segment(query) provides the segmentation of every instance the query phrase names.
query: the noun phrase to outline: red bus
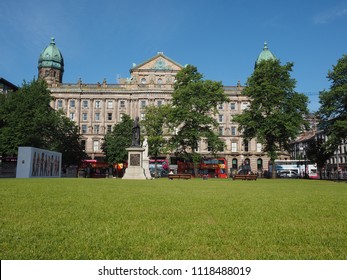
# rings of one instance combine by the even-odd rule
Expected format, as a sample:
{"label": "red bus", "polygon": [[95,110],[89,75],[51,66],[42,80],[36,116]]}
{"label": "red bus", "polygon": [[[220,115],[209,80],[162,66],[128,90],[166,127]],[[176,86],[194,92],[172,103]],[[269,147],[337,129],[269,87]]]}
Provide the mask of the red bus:
{"label": "red bus", "polygon": [[[205,158],[201,160],[200,164],[198,164],[198,176],[202,177],[203,176],[207,176],[210,178],[228,178],[227,171],[227,162],[225,158]],[[192,162],[184,162],[178,161],[177,166],[178,164],[177,171],[179,173],[183,173],[194,174],[194,166]]]}

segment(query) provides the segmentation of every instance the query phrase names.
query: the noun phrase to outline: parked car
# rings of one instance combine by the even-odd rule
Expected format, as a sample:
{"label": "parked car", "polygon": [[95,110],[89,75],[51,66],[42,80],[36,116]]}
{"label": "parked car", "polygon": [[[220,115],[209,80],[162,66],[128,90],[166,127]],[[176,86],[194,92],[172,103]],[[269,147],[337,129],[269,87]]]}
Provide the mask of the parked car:
{"label": "parked car", "polygon": [[299,176],[298,172],[294,170],[282,170],[278,172],[278,177],[283,178],[298,178]]}

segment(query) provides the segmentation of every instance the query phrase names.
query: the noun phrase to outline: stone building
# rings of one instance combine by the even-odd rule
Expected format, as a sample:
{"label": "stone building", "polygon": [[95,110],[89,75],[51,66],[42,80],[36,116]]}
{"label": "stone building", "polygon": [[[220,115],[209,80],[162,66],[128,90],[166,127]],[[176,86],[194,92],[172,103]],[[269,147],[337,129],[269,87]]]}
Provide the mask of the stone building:
{"label": "stone building", "polygon": [[5,78],[1,77],[0,78],[0,94],[7,94],[9,92],[13,92],[18,90],[18,87],[7,80]]}
{"label": "stone building", "polygon": [[[130,68],[130,78],[119,79],[118,84],[109,84],[105,79],[101,83],[91,84],[85,83],[80,80],[76,83],[63,83],[64,63],[63,57],[52,38],[50,45],[44,49],[39,58],[38,65],[39,76],[47,80],[50,91],[54,99],[50,105],[57,110],[63,110],[69,118],[79,126],[86,152],[92,159],[102,159],[104,155],[101,149],[101,144],[106,133],[111,130],[114,125],[120,122],[123,114],[127,114],[134,118],[138,115],[142,120],[145,116],[144,111],[145,107],[151,104],[158,106],[169,103],[171,99],[174,86],[175,75],[184,67],[161,52],[141,63]],[[233,122],[233,116],[240,113],[249,106],[250,100],[245,96],[241,94],[243,87],[240,83],[234,86],[224,86],[225,92],[231,101],[218,105],[219,113],[215,116],[219,124],[219,135],[226,145],[226,149],[217,156],[227,158],[228,168],[236,168],[243,163],[251,166],[252,171],[258,171],[267,170],[269,160],[260,143],[254,139],[248,143],[244,142],[239,133],[237,123]],[[275,59],[274,55],[270,51],[266,43],[256,62],[264,59]],[[201,141],[199,151],[202,155],[209,156],[208,145]],[[170,158],[170,155],[164,155]]]}

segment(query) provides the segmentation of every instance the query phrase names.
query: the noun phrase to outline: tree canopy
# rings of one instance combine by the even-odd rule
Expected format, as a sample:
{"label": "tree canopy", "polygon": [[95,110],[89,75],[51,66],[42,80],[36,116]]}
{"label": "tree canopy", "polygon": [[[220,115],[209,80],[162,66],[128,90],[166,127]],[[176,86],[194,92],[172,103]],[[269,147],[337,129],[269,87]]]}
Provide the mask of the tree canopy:
{"label": "tree canopy", "polygon": [[320,102],[321,106],[318,113],[321,119],[321,123],[328,136],[329,136],[327,144],[329,150],[335,150],[340,143],[347,138],[347,55],[343,55],[333,67],[333,71],[329,70],[327,77],[331,83],[330,90],[323,90],[320,94]]}
{"label": "tree canopy", "polygon": [[132,133],[133,121],[129,115],[123,114],[121,122],[115,125],[112,132],[108,132],[105,136],[104,141],[102,145],[102,148],[106,156],[106,161],[110,163],[123,163],[127,161],[128,157],[128,153],[126,150],[126,148],[130,147],[132,142]]}
{"label": "tree canopy", "polygon": [[151,105],[146,107],[145,112],[145,119],[141,121],[142,126],[143,125],[145,133],[148,139],[149,150],[149,154],[154,157],[156,157],[161,154],[165,152],[165,148],[166,140],[164,136],[164,127],[167,120],[167,117],[169,113],[169,106],[165,105],[159,107],[157,106]]}
{"label": "tree canopy", "polygon": [[171,146],[179,155],[192,157],[195,162],[198,161],[199,155],[196,151],[200,140],[209,141],[208,145],[216,151],[223,149],[224,144],[216,135],[216,129],[218,124],[212,113],[217,113],[217,109],[218,104],[228,101],[221,82],[207,80],[203,80],[203,75],[199,72],[195,66],[189,65],[177,73],[174,88],[171,111],[169,121],[171,126],[175,128],[175,132],[170,140]]}
{"label": "tree canopy", "polygon": [[263,145],[263,148],[273,162],[277,157],[278,153],[289,148],[289,144],[299,133],[306,123],[304,117],[308,112],[307,106],[308,98],[303,94],[295,92],[296,81],[290,75],[294,63],[288,63],[282,66],[279,60],[262,60],[255,68],[253,73],[248,79],[243,94],[249,97],[251,101],[249,107],[232,120],[239,123],[239,128],[246,142],[254,138]]}
{"label": "tree canopy", "polygon": [[147,137],[149,150],[149,156],[155,159],[155,175],[157,175],[157,163],[156,159],[162,154],[166,154],[167,150],[167,140],[165,137],[165,125],[169,113],[170,107],[169,105],[165,105],[157,106],[151,105],[146,107],[145,112],[145,119],[141,121],[144,129],[144,133]]}
{"label": "tree canopy", "polygon": [[1,96],[0,101],[0,154],[3,156],[17,155],[18,146],[29,146],[61,152],[63,159],[63,164],[68,165],[73,164],[77,164],[86,156],[81,145],[81,140],[78,127],[61,112],[56,111],[50,107],[51,96],[45,81],[40,80],[34,80],[30,83],[24,82],[18,91],[9,93]]}

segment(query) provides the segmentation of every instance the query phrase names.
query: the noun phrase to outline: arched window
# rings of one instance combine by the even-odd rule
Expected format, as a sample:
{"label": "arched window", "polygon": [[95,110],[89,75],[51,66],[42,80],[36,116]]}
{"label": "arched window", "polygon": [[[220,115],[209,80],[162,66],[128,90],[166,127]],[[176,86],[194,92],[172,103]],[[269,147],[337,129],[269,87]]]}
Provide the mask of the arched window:
{"label": "arched window", "polygon": [[237,169],[238,167],[238,160],[235,158],[233,158],[232,161],[232,167],[233,169]]}
{"label": "arched window", "polygon": [[263,160],[260,158],[258,158],[257,163],[257,170],[260,171],[263,169]]}

